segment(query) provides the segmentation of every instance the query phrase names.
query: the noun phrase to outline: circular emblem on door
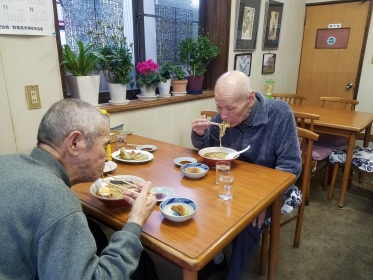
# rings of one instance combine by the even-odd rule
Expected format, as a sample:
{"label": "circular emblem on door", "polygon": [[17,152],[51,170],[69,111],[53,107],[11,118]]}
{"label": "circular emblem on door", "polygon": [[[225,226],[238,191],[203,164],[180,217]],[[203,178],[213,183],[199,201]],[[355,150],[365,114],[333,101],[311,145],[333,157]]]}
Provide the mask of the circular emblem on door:
{"label": "circular emblem on door", "polygon": [[336,38],[332,36],[327,39],[327,44],[330,45],[334,45],[336,41]]}

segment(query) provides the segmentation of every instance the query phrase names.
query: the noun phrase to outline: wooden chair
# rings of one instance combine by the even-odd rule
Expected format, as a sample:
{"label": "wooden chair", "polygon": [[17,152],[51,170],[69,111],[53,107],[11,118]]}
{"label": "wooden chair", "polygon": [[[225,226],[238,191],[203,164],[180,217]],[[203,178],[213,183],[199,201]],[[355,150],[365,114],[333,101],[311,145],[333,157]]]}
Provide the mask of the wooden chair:
{"label": "wooden chair", "polygon": [[[324,134],[320,134],[320,140],[314,146],[314,150],[323,150],[324,155],[328,153],[326,160],[326,175],[324,179],[323,188],[326,192],[329,179],[330,167],[329,155],[332,153],[335,148],[345,145],[349,142],[347,137],[339,136]],[[343,110],[351,110],[351,111],[355,110],[355,106],[360,103],[359,101],[351,99],[340,97],[320,97],[320,101],[322,101],[322,107]],[[351,180],[349,180],[349,188],[351,184]]]}
{"label": "wooden chair", "polygon": [[[294,111],[296,112],[293,112],[294,116],[297,126],[301,128],[310,130],[310,131],[314,132],[314,124],[315,120],[319,120],[320,116],[315,114],[304,113]],[[309,205],[310,189],[310,181],[307,187],[303,193],[303,197],[305,201],[305,205]],[[315,169],[317,163],[315,159],[314,161],[313,154],[313,150],[312,152],[311,169]],[[311,171],[311,177],[312,177],[320,171],[323,169],[319,169],[317,173],[312,173]],[[302,160],[302,162],[303,167],[305,163]]]}
{"label": "wooden chair", "polygon": [[350,110],[354,111],[357,104],[359,104],[359,101],[352,99],[345,98],[339,97],[320,97],[320,99],[322,102],[322,107],[326,107],[335,109]]}
{"label": "wooden chair", "polygon": [[[309,130],[297,127],[298,134],[302,156],[302,162],[304,162],[303,168],[302,172],[303,172],[301,184],[301,190],[304,195],[309,185],[311,173],[312,151],[313,141],[317,141],[319,136],[315,133]],[[305,204],[305,199],[302,199],[302,202],[298,208],[298,214],[293,216],[280,224],[283,226],[294,220],[297,221],[295,233],[293,247],[298,248],[299,246],[302,227]],[[265,231],[262,235],[261,257],[260,266],[260,275],[265,275],[268,259],[268,244],[270,231],[270,227],[265,227]]]}
{"label": "wooden chair", "polygon": [[216,111],[201,111],[200,115],[203,116],[201,115],[205,115],[210,118],[214,117],[217,113]]}
{"label": "wooden chair", "polygon": [[306,99],[305,97],[297,94],[278,93],[273,93],[272,96],[273,99],[277,99],[282,100],[288,103],[289,104],[297,104],[302,105],[302,101]]}

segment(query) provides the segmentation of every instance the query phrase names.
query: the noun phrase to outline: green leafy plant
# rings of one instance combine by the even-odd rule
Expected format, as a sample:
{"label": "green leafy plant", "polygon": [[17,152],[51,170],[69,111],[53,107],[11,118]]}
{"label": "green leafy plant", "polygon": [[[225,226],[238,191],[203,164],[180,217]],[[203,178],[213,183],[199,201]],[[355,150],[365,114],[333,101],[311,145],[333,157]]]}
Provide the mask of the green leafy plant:
{"label": "green leafy plant", "polygon": [[174,79],[179,80],[185,80],[186,78],[185,72],[184,71],[181,66],[175,66],[174,68],[173,77]]}
{"label": "green leafy plant", "polygon": [[[179,48],[179,57],[181,62],[185,64],[185,68],[189,75],[194,76],[203,76],[206,71],[206,67],[211,61],[213,59],[217,58],[220,53],[220,49],[218,45],[214,45],[206,35],[200,35],[196,38],[189,37],[183,40],[178,44]],[[214,39],[215,42],[216,36],[215,34]]]}
{"label": "green leafy plant", "polygon": [[62,49],[63,60],[61,64],[64,66],[65,70],[69,72],[74,76],[87,76],[89,72],[94,73],[97,64],[102,61],[106,60],[105,56],[101,52],[94,50],[95,44],[90,44],[89,42],[85,42],[79,41],[77,44],[79,49],[78,53],[73,52],[69,45],[65,44]]}
{"label": "green leafy plant", "polygon": [[133,44],[127,44],[127,39],[124,35],[124,30],[123,26],[114,27],[113,23],[105,26],[101,20],[98,20],[98,25],[97,32],[89,31],[88,34],[92,36],[92,40],[96,43],[97,48],[104,56],[106,60],[100,62],[99,65],[107,81],[111,83],[129,84],[131,81],[131,72],[133,67],[132,58],[132,48]]}
{"label": "green leafy plant", "polygon": [[175,68],[175,66],[169,62],[165,62],[164,64],[160,66],[159,71],[160,75],[167,80],[168,80],[169,78],[170,80]]}

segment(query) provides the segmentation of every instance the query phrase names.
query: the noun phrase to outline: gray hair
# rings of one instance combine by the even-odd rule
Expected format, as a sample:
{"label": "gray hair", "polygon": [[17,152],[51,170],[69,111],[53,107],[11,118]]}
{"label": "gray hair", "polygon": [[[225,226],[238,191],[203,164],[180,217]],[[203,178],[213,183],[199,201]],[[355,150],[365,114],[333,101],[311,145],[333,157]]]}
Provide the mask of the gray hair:
{"label": "gray hair", "polygon": [[39,126],[37,138],[38,143],[44,143],[57,148],[66,138],[72,131],[80,131],[86,139],[89,150],[95,142],[96,138],[107,132],[103,130],[103,124],[109,125],[109,119],[98,109],[86,102],[78,99],[64,99],[53,104],[43,117]]}

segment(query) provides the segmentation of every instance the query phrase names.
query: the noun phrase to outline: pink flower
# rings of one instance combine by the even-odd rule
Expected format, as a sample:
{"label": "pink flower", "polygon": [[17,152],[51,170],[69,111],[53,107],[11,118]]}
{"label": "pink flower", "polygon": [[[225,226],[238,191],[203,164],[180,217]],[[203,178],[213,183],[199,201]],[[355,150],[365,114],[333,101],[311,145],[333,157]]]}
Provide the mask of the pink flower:
{"label": "pink flower", "polygon": [[154,72],[159,68],[158,64],[157,64],[151,59],[149,59],[143,62],[139,62],[137,65],[137,69],[141,74],[145,75],[150,72]]}

